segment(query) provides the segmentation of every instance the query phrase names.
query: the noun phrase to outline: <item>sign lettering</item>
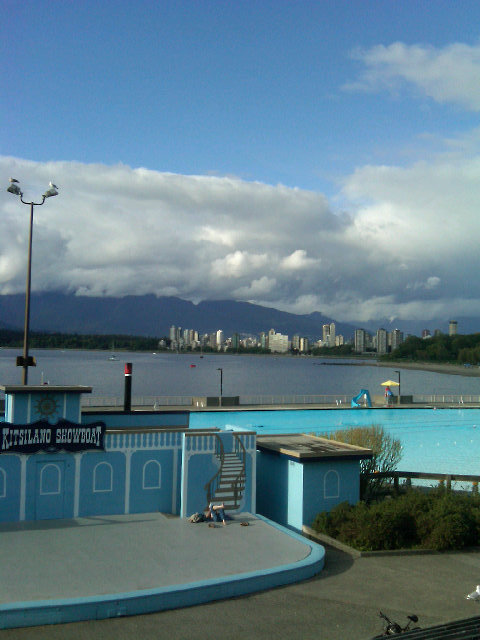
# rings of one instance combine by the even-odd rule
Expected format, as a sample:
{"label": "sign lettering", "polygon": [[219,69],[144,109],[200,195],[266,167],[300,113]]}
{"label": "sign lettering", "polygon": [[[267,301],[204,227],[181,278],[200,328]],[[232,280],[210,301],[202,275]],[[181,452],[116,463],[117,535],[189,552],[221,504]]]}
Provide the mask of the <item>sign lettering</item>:
{"label": "sign lettering", "polygon": [[51,425],[46,421],[40,421],[27,425],[19,425],[8,423],[3,423],[1,428],[0,443],[0,453],[35,453],[39,451],[54,452],[61,451],[104,450],[104,439],[106,426],[102,421],[86,425],[77,424],[66,420],[59,420],[57,424]]}

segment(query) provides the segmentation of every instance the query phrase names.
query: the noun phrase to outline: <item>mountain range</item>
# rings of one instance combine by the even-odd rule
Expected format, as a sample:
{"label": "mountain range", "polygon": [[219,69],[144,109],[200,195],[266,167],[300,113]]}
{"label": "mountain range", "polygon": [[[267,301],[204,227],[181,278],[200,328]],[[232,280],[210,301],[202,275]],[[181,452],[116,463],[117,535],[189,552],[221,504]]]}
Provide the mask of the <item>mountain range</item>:
{"label": "mountain range", "polygon": [[[179,327],[198,330],[200,334],[209,333],[222,329],[226,338],[234,333],[258,335],[262,331],[268,332],[272,328],[281,333],[291,336],[296,334],[314,339],[322,337],[322,325],[334,321],[319,312],[315,312],[305,315],[298,315],[249,303],[228,300],[204,301],[197,304],[174,297],[157,297],[153,295],[114,297],[95,297],[79,296],[60,293],[35,293],[31,295],[30,312],[30,327],[31,331],[89,334],[115,334],[159,337],[168,336],[171,324]],[[23,329],[25,298],[23,294],[0,295],[0,327],[10,329]],[[336,322],[336,334],[341,334],[348,338],[352,337],[355,326]]]}
{"label": "mountain range", "polygon": [[[32,331],[90,334],[118,334],[157,337],[169,336],[170,325],[198,330],[200,334],[209,333],[222,329],[227,337],[236,332],[245,335],[257,335],[263,331],[267,332],[272,328],[278,332],[292,336],[296,334],[316,340],[321,337],[323,324],[335,322],[337,334],[341,334],[347,339],[353,337],[355,328],[363,328],[373,334],[380,326],[388,331],[398,328],[407,334],[421,335],[422,329],[429,328],[432,334],[438,329],[447,334],[449,318],[437,318],[426,321],[379,318],[363,324],[351,324],[337,321],[318,312],[300,315],[250,303],[227,300],[204,301],[197,304],[174,297],[157,297],[153,294],[138,296],[110,297],[93,297],[59,293],[32,293],[31,300],[30,327]],[[23,330],[25,298],[24,294],[0,295],[0,328]],[[472,334],[480,331],[480,319],[476,317],[456,317],[459,334]]]}

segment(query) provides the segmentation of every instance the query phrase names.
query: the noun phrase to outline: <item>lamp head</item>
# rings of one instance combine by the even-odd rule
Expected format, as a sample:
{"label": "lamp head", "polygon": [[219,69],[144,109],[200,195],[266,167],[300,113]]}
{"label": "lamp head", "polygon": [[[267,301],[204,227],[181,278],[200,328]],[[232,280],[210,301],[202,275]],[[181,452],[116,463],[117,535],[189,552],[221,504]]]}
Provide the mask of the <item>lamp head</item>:
{"label": "lamp head", "polygon": [[58,192],[56,188],[52,186],[42,195],[46,198],[56,196],[58,195]]}
{"label": "lamp head", "polygon": [[17,196],[22,196],[22,193],[20,188],[18,184],[14,182],[11,182],[10,186],[7,189],[7,191]]}

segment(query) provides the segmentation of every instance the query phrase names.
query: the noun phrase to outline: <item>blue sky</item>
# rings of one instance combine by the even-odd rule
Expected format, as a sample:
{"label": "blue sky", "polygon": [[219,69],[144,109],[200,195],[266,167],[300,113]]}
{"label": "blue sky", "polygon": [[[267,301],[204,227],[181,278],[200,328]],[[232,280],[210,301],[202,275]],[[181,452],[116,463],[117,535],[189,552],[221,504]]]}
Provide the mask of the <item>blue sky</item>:
{"label": "blue sky", "polygon": [[[455,1],[181,2],[5,1],[2,26],[1,163],[5,180],[15,172],[25,191],[51,179],[60,186],[60,196],[39,210],[36,233],[37,289],[60,289],[97,296],[152,292],[193,299],[234,297],[301,313],[319,310],[339,320],[365,322],[376,319],[446,318],[454,305],[460,315],[480,315],[479,291],[469,275],[478,268],[474,236],[478,207],[478,161],[480,93],[479,2]],[[4,244],[0,261],[0,294],[22,290],[24,277],[23,210],[8,193],[0,197]],[[456,223],[446,239],[443,226],[454,211]],[[420,242],[422,234],[434,243],[435,252]],[[59,258],[55,265],[46,264],[52,253]]]}

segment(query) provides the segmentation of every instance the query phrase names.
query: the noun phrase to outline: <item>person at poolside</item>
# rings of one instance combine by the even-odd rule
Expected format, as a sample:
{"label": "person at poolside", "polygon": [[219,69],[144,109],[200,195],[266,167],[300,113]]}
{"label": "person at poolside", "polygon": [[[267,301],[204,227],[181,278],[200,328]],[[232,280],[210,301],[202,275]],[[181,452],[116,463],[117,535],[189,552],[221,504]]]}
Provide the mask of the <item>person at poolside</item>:
{"label": "person at poolside", "polygon": [[222,521],[224,526],[226,525],[225,507],[224,503],[216,505],[210,502],[207,514],[207,518],[211,518],[214,522],[218,522]]}
{"label": "person at poolside", "polygon": [[391,406],[393,398],[393,394],[390,388],[390,387],[387,386],[385,389],[385,400],[386,406]]}

